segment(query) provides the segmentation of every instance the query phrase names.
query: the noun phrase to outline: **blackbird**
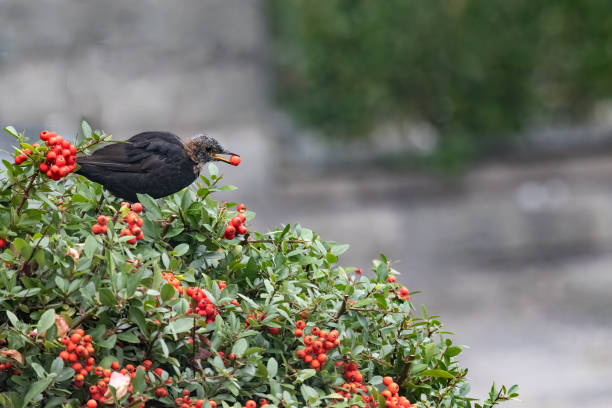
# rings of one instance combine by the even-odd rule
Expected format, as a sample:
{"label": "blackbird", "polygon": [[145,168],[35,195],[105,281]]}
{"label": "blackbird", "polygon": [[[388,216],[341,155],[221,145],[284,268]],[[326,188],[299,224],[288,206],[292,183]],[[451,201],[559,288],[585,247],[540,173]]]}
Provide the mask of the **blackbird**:
{"label": "blackbird", "polygon": [[196,180],[203,165],[211,161],[222,161],[230,163],[229,159],[221,155],[236,155],[226,150],[214,139],[205,135],[199,135],[185,142],[172,133],[159,131],[150,131],[140,133],[121,143],[114,143],[96,150],[90,156],[81,156],[76,159],[80,167],[76,172],[93,181],[101,184],[114,195],[131,202],[138,201],[136,193],[148,194],[154,198],[165,197],[186,187]]}

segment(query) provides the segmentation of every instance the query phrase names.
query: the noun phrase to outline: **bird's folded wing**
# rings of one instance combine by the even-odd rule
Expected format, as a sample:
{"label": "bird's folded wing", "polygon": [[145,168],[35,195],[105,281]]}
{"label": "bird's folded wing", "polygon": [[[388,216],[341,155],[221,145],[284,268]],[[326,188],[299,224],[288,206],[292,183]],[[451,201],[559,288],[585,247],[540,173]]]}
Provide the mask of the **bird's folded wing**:
{"label": "bird's folded wing", "polygon": [[92,155],[80,157],[76,161],[81,165],[86,165],[95,166],[112,171],[129,172],[140,173],[164,166],[167,160],[172,158],[174,153],[181,154],[181,145],[156,137],[153,135],[146,138],[141,137],[136,139],[132,138],[126,143],[115,143],[104,147],[95,151]]}

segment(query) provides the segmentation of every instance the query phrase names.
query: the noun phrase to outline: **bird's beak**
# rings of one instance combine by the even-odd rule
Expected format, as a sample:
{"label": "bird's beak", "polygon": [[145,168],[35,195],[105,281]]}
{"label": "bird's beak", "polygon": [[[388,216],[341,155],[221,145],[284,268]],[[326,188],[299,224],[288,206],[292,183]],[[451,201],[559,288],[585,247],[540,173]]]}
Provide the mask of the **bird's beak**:
{"label": "bird's beak", "polygon": [[[221,155],[222,154],[211,153],[210,156],[218,160],[231,164],[230,159],[227,158]],[[235,155],[234,153],[226,152],[222,153],[228,155]]]}

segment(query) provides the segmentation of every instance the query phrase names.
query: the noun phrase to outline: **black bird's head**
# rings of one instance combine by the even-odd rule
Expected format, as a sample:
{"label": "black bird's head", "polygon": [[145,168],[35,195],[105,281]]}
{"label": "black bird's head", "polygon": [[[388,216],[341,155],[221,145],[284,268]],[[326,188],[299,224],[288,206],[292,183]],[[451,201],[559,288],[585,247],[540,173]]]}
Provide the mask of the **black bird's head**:
{"label": "black bird's head", "polygon": [[224,155],[231,156],[239,156],[236,154],[228,151],[221,146],[218,141],[211,137],[202,134],[196,136],[184,144],[190,158],[199,165],[212,161],[222,161],[231,164],[229,157],[224,157]]}

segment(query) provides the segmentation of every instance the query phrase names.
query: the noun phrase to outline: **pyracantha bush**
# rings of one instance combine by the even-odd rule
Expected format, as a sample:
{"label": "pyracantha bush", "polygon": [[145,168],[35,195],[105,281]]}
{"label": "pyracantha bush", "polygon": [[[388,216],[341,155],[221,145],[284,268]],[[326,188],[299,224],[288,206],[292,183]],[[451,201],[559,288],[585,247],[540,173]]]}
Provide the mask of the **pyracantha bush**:
{"label": "pyracantha bush", "polygon": [[[48,158],[59,142],[33,146],[11,127],[5,129],[16,138],[18,161],[5,163],[0,178],[0,406],[5,407],[201,407],[488,407],[517,396],[515,388],[493,387],[487,400],[479,403],[468,398],[467,371],[455,360],[463,347],[453,344],[436,316],[415,315],[409,290],[395,280],[398,273],[384,256],[374,262],[371,277],[338,264],[338,258],[349,246],[326,241],[307,228],[291,224],[264,234],[245,229],[255,214],[242,204],[214,201],[210,193],[234,188],[220,185],[221,178],[214,164],[194,189],[186,189],[159,201],[140,194],[138,203],[123,203],[84,178],[71,174],[73,167],[48,175],[40,165],[72,166],[72,157],[110,139],[83,122],[81,141],[67,147],[68,160]],[[228,225],[245,228],[242,233],[227,234]]]}

